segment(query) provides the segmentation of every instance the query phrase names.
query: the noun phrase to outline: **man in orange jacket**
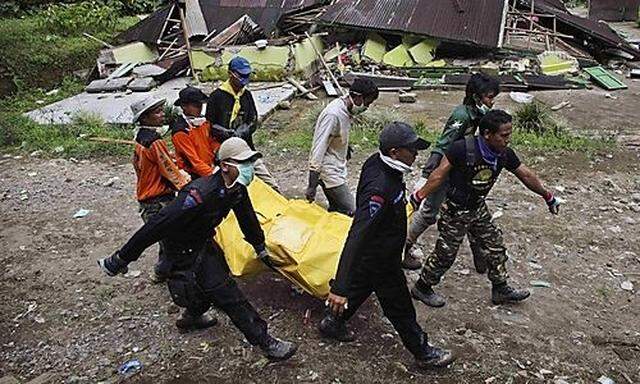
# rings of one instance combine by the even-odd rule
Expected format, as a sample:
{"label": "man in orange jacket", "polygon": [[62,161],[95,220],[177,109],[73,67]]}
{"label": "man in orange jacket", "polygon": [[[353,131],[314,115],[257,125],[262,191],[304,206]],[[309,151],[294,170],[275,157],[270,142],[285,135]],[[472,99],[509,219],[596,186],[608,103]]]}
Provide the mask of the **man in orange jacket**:
{"label": "man in orange jacket", "polygon": [[[179,169],[161,134],[164,121],[164,111],[165,99],[151,97],[132,104],[131,108],[134,115],[133,122],[137,125],[135,138],[136,144],[134,152],[133,163],[137,177],[136,196],[140,206],[141,217],[145,223],[173,200],[175,196],[175,191],[179,190],[190,181],[189,175]],[[163,282],[171,272],[171,264],[165,254],[166,243],[160,241],[159,248],[159,258],[152,276],[153,282]]]}
{"label": "man in orange jacket", "polygon": [[189,86],[180,91],[179,99],[173,104],[182,108],[182,114],[171,123],[170,128],[175,149],[178,166],[190,174],[193,179],[207,176],[213,173],[213,164],[216,152],[220,146],[219,142],[211,136],[210,123],[201,115],[203,103],[207,100],[207,95],[197,88]]}

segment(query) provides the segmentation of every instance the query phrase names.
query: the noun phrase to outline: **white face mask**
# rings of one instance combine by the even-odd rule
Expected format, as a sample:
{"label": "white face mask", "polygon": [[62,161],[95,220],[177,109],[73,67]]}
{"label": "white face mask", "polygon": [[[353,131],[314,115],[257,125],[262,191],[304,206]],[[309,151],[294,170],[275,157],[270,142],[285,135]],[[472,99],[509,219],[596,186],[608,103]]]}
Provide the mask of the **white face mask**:
{"label": "white face mask", "polygon": [[204,117],[189,117],[183,114],[184,119],[192,126],[197,127],[203,124],[206,120],[206,118]]}
{"label": "white face mask", "polygon": [[368,108],[364,103],[364,101],[362,105],[356,105],[351,96],[350,94],[349,97],[352,104],[352,109],[351,111],[352,115],[356,116],[360,115],[368,110]]}
{"label": "white face mask", "polygon": [[396,160],[383,154],[382,152],[379,152],[381,158],[383,162],[393,169],[394,169],[403,173],[403,174],[407,174],[411,172],[412,171],[412,167],[398,160]]}

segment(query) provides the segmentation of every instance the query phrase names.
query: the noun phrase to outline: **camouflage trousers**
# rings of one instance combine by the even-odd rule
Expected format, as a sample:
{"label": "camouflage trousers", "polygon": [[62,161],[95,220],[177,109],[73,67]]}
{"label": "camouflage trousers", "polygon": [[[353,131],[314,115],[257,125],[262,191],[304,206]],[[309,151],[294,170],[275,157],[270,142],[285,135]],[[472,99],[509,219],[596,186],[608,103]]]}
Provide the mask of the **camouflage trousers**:
{"label": "camouflage trousers", "polygon": [[508,277],[505,264],[508,259],[505,248],[501,230],[495,226],[491,220],[491,215],[484,201],[475,209],[460,209],[447,200],[441,207],[438,223],[439,236],[434,249],[424,263],[420,277],[423,283],[429,286],[437,285],[446,271],[451,267],[455,260],[461,244],[465,236],[469,234],[476,238],[479,245],[479,250],[487,260],[489,280],[495,285],[505,283]]}

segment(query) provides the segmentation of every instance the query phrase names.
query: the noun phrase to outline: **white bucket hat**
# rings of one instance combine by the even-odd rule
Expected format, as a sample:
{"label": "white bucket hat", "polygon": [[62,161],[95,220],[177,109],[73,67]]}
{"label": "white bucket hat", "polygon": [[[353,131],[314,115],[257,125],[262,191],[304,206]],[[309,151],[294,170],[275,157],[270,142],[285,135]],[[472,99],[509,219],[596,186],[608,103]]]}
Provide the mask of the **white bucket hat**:
{"label": "white bucket hat", "polygon": [[166,99],[156,96],[152,96],[134,103],[130,105],[133,115],[133,123],[136,123],[142,114],[146,113],[145,112],[155,108],[158,106],[166,103]]}

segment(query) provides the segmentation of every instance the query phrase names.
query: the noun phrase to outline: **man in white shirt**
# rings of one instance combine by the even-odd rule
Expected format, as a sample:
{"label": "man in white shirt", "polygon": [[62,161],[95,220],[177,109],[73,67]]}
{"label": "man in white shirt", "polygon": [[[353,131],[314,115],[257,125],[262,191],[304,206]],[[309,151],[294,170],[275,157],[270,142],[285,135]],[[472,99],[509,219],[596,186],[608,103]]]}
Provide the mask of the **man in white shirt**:
{"label": "man in white shirt", "polygon": [[353,118],[362,113],[379,97],[378,87],[371,80],[358,78],[353,82],[348,95],[334,100],[326,106],[319,116],[314,129],[314,136],[309,161],[309,180],[305,195],[306,199],[311,202],[315,201],[317,188],[320,184],[329,203],[329,211],[335,211],[352,216],[355,210],[355,200],[347,185],[347,162],[350,158],[349,135]]}

